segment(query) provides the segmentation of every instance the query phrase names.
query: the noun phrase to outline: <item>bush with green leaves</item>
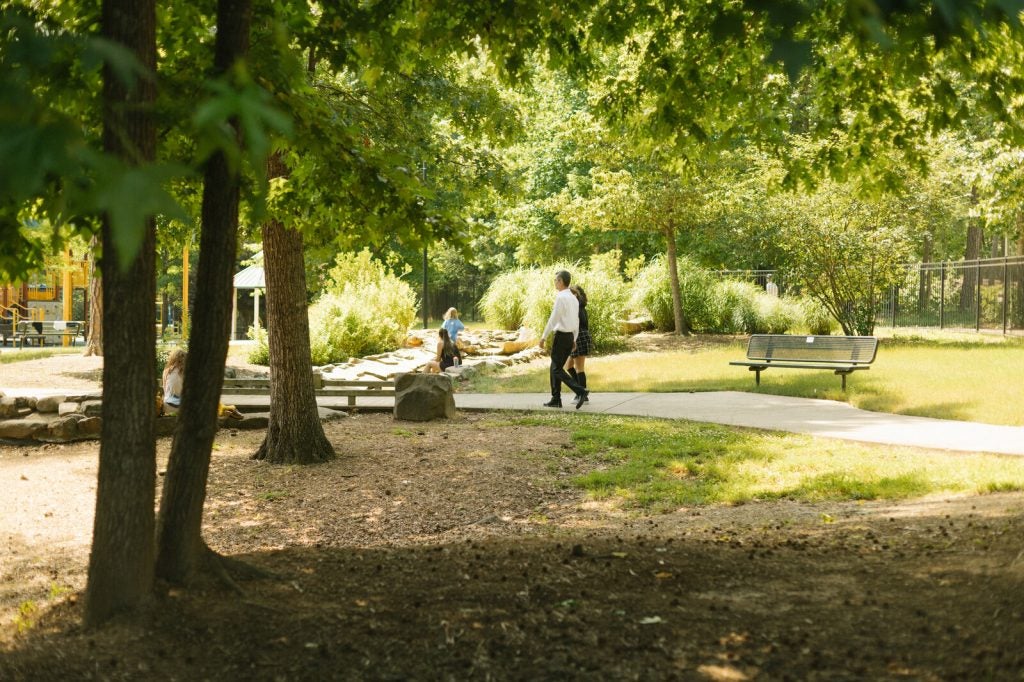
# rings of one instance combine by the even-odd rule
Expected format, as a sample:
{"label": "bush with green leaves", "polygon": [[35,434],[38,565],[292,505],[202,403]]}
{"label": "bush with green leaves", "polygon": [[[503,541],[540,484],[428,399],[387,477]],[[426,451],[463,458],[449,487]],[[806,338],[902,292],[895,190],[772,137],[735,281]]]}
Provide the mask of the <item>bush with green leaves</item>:
{"label": "bush with green leaves", "polygon": [[[376,261],[365,251],[352,254],[339,254],[331,272],[327,290],[309,309],[311,355],[314,366],[346,361],[350,358],[390,351],[400,347],[416,316],[416,297],[411,287],[382,264]],[[250,329],[250,337],[257,342],[249,357],[252,363],[269,364],[266,335],[262,329],[254,333]]]}
{"label": "bush with green leaves", "polygon": [[255,342],[248,354],[248,360],[251,364],[264,365],[269,365],[269,347],[267,335],[265,328],[259,328],[249,327],[247,331],[247,337]]}

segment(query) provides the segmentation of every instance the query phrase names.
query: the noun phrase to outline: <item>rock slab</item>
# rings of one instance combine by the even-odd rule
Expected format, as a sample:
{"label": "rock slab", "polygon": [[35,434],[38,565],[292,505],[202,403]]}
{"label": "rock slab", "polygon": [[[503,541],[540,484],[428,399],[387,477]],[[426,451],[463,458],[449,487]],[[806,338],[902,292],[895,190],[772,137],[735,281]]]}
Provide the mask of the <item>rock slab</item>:
{"label": "rock slab", "polygon": [[455,405],[453,385],[451,377],[441,374],[404,373],[396,376],[394,419],[413,421],[429,421],[443,418],[447,419],[455,416]]}

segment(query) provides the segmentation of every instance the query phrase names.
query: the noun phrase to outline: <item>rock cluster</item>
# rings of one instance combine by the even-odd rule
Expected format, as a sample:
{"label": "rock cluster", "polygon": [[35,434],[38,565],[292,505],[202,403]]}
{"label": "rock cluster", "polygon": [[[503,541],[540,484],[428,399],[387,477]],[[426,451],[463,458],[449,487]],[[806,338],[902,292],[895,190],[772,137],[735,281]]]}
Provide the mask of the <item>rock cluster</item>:
{"label": "rock cluster", "polygon": [[[0,440],[48,442],[64,442],[100,438],[101,418],[101,396],[99,392],[75,394],[35,396],[6,396],[0,391]],[[464,380],[476,372],[492,370],[531,361],[544,353],[536,344],[536,334],[527,328],[517,332],[465,330],[458,337],[463,364],[446,369],[445,381]],[[395,380],[399,375],[420,373],[428,361],[433,359],[438,332],[433,329],[411,331],[405,348],[393,352],[359,358],[351,358],[348,362],[313,368],[326,378],[348,380]],[[227,420],[222,425],[234,428],[266,428],[266,416],[246,415],[245,420]],[[438,407],[428,418],[451,416],[455,406],[449,392],[445,390]],[[156,429],[159,436],[172,434],[176,424],[176,415],[165,415],[157,419]],[[410,399],[407,404],[414,405],[418,399]]]}
{"label": "rock cluster", "polygon": [[60,395],[49,395],[41,397],[27,396],[7,396],[0,393],[0,439],[21,441],[62,442],[99,437],[101,422],[100,415],[101,405],[99,393]]}
{"label": "rock cluster", "polygon": [[[446,369],[446,373],[457,379],[465,379],[478,371],[499,368],[530,361],[544,353],[536,344],[536,334],[529,330],[524,329],[516,332],[464,330],[459,336],[459,346],[462,356],[463,364]],[[395,351],[361,358],[350,358],[348,362],[313,368],[327,379],[352,380],[392,380],[400,374],[422,371],[428,361],[433,360],[437,336],[436,330],[427,329],[411,331],[405,347]]]}

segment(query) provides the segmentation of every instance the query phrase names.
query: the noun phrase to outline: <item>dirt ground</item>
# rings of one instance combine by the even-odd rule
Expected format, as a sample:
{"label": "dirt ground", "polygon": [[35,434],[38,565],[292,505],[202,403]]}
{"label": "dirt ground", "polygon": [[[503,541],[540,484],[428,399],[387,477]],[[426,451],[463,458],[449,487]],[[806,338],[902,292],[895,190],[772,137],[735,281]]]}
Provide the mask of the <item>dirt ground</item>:
{"label": "dirt ground", "polygon": [[[546,680],[550,679],[685,680],[1023,679],[1024,663],[1024,495],[1014,493],[890,502],[808,504],[787,502],[692,508],[647,517],[590,501],[570,484],[585,468],[565,430],[517,423],[502,415],[462,414],[450,422],[398,423],[387,414],[364,413],[324,424],[340,458],[312,468],[272,466],[250,460],[264,433],[223,430],[216,439],[203,534],[213,549],[271,572],[272,578],[244,581],[242,596],[211,582],[188,589],[159,585],[148,613],[90,633],[78,627],[89,547],[98,444],[0,445],[0,680],[108,679],[113,680]],[[45,387],[81,380],[99,367],[75,358],[0,365],[0,386],[46,373]],[[164,463],[171,441],[160,440],[158,468]]]}

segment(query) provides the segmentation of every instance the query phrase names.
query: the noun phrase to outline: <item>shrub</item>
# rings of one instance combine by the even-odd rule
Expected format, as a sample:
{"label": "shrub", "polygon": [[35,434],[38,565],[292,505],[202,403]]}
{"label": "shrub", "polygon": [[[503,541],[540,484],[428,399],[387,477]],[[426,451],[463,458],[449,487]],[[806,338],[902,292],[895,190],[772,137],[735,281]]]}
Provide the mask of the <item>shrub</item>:
{"label": "shrub", "polygon": [[610,258],[603,257],[592,260],[592,267],[588,269],[578,265],[558,264],[549,267],[507,272],[494,280],[481,301],[480,306],[488,323],[506,329],[515,329],[521,326],[529,327],[539,335],[543,330],[551,314],[555,292],[553,285],[554,274],[563,268],[572,274],[572,283],[582,286],[588,297],[587,309],[590,334],[595,348],[608,348],[617,346],[621,335],[618,322],[626,309],[627,292],[625,284]]}
{"label": "shrub", "polygon": [[799,304],[789,299],[773,296],[760,292],[756,300],[763,331],[751,332],[758,333],[783,334],[794,329],[801,318],[801,312]]}
{"label": "shrub", "polygon": [[757,286],[749,282],[730,280],[722,280],[715,285],[713,297],[718,322],[715,331],[726,333],[760,333],[766,326],[762,313],[763,307],[759,298],[767,296]]}
{"label": "shrub", "polygon": [[641,269],[634,278],[629,307],[637,313],[649,315],[656,329],[660,331],[673,331],[675,325],[674,320],[671,290],[664,256],[657,256]]}
{"label": "shrub", "polygon": [[[350,358],[389,351],[400,346],[416,316],[416,297],[410,286],[382,264],[372,259],[368,251],[338,255],[327,290],[309,309],[311,361],[316,365],[346,361]],[[249,336],[257,342],[249,356],[250,363],[269,364],[266,330],[250,330]]]}
{"label": "shrub", "polygon": [[344,361],[351,357],[358,357],[393,350],[401,345],[416,316],[416,296],[409,284],[402,280],[383,264],[373,259],[367,249],[360,252],[339,254],[331,271],[328,289],[310,309],[311,349],[313,363],[318,365]]}
{"label": "shrub", "polygon": [[[675,327],[671,289],[665,257],[660,255],[645,266],[634,281],[634,287],[629,306],[635,311],[648,314],[659,331],[673,331]],[[713,279],[710,273],[696,265],[691,259],[683,257],[677,260],[683,312],[687,325],[694,331],[712,331],[719,325],[713,301]]]}
{"label": "shrub", "polygon": [[253,327],[249,327],[247,331],[247,337],[256,342],[248,354],[248,361],[253,364],[264,365],[269,365],[269,348],[266,329],[261,327],[257,329]]}
{"label": "shrub", "polygon": [[[312,362],[317,365],[346,361],[349,357],[357,357],[389,351],[400,346],[415,316],[414,297],[408,285],[396,279],[396,283],[346,288],[342,293],[326,292],[310,309],[311,348]],[[406,306],[402,302],[403,297],[407,297]]]}
{"label": "shrub", "polygon": [[589,268],[581,271],[575,280],[584,290],[588,298],[587,310],[590,334],[595,350],[608,350],[622,346],[622,333],[619,321],[625,317],[629,293],[623,277],[613,266],[611,261],[603,262],[597,257],[593,257]]}
{"label": "shrub", "polygon": [[808,297],[800,299],[799,305],[802,313],[803,321],[809,333],[813,335],[831,335],[838,326],[837,322],[828,311],[823,304],[815,299]]}

